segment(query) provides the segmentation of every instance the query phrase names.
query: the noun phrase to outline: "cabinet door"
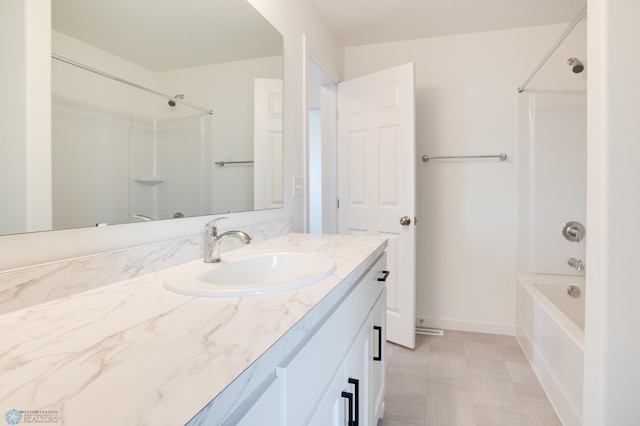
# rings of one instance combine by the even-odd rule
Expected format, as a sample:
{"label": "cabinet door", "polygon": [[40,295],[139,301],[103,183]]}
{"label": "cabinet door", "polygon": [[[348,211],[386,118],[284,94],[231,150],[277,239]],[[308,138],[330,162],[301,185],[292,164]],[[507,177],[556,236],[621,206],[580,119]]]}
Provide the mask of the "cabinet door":
{"label": "cabinet door", "polygon": [[351,426],[355,424],[362,426],[369,425],[369,405],[370,394],[369,389],[370,327],[371,322],[369,317],[358,334],[338,371],[334,376],[316,411],[308,425],[321,426]]}
{"label": "cabinet door", "polygon": [[371,332],[372,326],[371,317],[369,316],[359,333],[345,360],[346,386],[345,390],[354,394],[353,403],[354,416],[355,424],[361,426],[373,424],[369,421],[370,413],[370,400],[371,396],[370,387],[371,340]]}
{"label": "cabinet door", "polygon": [[386,363],[385,345],[386,339],[386,287],[378,299],[372,310],[372,338],[371,385],[371,418],[374,425],[378,418],[382,418],[384,413],[384,407]]}
{"label": "cabinet door", "polygon": [[344,363],[340,363],[340,367],[334,376],[324,396],[323,396],[318,408],[309,422],[309,426],[348,426],[348,400],[342,394],[346,378],[345,379]]}

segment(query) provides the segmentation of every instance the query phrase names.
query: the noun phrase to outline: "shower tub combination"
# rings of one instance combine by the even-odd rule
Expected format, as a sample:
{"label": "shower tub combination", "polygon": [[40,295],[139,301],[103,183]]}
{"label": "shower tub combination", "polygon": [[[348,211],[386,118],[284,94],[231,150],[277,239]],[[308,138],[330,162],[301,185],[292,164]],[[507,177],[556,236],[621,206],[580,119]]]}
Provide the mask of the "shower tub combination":
{"label": "shower tub combination", "polygon": [[[528,273],[518,275],[517,298],[517,338],[537,376],[544,388],[564,425],[571,426],[582,424],[582,395],[583,389],[585,289],[583,276],[548,275]],[[567,293],[570,286],[573,296]]]}

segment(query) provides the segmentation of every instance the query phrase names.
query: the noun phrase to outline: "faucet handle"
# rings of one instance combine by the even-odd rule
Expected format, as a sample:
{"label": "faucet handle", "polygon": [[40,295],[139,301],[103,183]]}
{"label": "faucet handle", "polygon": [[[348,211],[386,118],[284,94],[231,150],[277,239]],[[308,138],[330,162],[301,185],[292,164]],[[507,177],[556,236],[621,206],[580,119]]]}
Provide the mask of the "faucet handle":
{"label": "faucet handle", "polygon": [[574,268],[578,271],[584,271],[585,269],[585,267],[581,259],[571,258],[568,261],[568,265]]}
{"label": "faucet handle", "polygon": [[205,227],[205,230],[210,233],[210,235],[214,237],[217,236],[217,222],[220,220],[224,220],[230,218],[228,217],[218,217],[208,222]]}

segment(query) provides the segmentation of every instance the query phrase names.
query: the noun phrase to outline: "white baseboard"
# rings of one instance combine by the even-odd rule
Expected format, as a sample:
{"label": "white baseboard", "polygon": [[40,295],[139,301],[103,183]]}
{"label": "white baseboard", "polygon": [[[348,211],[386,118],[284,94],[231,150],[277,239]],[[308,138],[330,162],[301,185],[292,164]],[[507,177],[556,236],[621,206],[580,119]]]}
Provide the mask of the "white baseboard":
{"label": "white baseboard", "polygon": [[462,320],[453,319],[433,318],[422,316],[418,316],[416,322],[416,326],[448,330],[467,331],[472,332],[498,334],[503,335],[515,336],[516,330],[515,324],[506,324],[485,322]]}

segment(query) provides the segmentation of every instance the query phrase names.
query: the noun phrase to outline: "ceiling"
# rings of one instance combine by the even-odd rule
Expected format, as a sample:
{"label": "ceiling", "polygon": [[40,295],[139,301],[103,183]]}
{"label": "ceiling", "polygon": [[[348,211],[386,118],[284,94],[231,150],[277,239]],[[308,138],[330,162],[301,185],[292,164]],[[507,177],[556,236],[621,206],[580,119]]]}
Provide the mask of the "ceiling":
{"label": "ceiling", "polygon": [[[230,0],[120,0],[98,1],[76,0],[54,0],[52,4],[52,27],[63,33],[152,70],[159,71],[282,54],[282,39],[278,32],[246,1]],[[304,0],[313,2],[345,46],[379,43],[521,27],[571,22],[587,0]]]}
{"label": "ceiling", "polygon": [[282,55],[282,36],[248,2],[235,0],[113,0],[103,1],[71,0],[54,0],[52,4],[52,28],[76,39],[154,71],[161,71],[268,56]]}
{"label": "ceiling", "polygon": [[586,0],[312,0],[345,46],[350,46],[407,40],[504,29],[571,22],[586,3]]}

